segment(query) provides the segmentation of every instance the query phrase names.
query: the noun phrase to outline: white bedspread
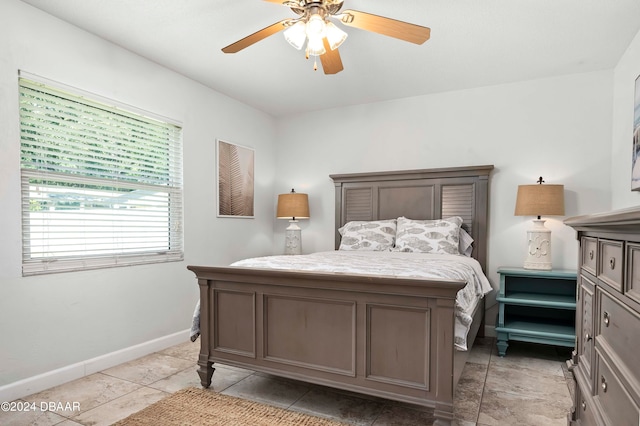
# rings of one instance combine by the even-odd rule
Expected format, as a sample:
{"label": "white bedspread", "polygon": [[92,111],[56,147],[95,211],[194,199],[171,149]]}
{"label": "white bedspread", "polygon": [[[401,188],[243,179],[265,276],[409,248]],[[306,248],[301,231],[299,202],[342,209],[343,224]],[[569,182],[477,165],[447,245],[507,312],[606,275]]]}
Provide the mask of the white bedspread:
{"label": "white bedspread", "polygon": [[458,350],[467,350],[466,337],[472,321],[471,315],[479,300],[493,289],[483,272],[480,265],[475,259],[460,255],[408,253],[400,252],[333,251],[328,251],[305,255],[293,256],[289,255],[261,257],[241,260],[232,264],[232,266],[274,269],[282,269],[323,272],[339,272],[353,274],[368,274],[401,277],[417,277],[435,279],[449,279],[466,281],[467,285],[457,293],[456,307],[455,345]]}

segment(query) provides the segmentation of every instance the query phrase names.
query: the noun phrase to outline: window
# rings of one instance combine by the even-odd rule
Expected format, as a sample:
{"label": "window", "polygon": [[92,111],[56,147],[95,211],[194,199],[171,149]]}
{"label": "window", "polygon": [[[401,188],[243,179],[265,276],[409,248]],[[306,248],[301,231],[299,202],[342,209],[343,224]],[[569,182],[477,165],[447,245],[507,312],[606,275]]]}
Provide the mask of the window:
{"label": "window", "polygon": [[22,193],[23,276],[29,275],[179,260],[183,259],[182,212],[182,162],[181,127],[75,94],[20,77],[21,182]]}

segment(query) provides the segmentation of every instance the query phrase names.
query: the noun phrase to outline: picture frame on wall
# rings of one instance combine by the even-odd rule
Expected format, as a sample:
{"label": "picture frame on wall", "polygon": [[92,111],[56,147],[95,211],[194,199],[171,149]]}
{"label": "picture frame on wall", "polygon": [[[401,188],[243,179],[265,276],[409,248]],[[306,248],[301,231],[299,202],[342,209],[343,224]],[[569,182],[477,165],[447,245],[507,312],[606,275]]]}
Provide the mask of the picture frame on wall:
{"label": "picture frame on wall", "polygon": [[632,162],[631,191],[640,191],[640,74],[635,81],[633,127],[633,143]]}
{"label": "picture frame on wall", "polygon": [[255,153],[254,149],[218,139],[216,139],[217,165],[217,184],[218,189],[217,206],[217,217],[246,218],[254,218],[254,171]]}

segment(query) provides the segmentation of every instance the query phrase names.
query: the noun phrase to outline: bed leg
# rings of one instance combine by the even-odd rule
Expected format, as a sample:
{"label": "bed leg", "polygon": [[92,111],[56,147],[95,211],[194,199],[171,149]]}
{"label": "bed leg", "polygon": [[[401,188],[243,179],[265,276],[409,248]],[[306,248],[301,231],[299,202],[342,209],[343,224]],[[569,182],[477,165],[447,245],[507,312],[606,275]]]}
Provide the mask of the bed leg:
{"label": "bed leg", "polygon": [[450,426],[452,425],[452,421],[447,419],[444,419],[438,418],[434,421],[433,425],[436,426]]}
{"label": "bed leg", "polygon": [[435,426],[452,426],[454,417],[453,414],[453,404],[443,404],[441,405],[436,402],[436,406],[434,410],[434,414],[435,420],[433,424]]}
{"label": "bed leg", "polygon": [[198,368],[197,372],[200,377],[203,388],[208,388],[211,384],[212,380],[212,376],[215,370],[213,367],[213,363],[207,360],[202,361],[198,361],[199,368]]}

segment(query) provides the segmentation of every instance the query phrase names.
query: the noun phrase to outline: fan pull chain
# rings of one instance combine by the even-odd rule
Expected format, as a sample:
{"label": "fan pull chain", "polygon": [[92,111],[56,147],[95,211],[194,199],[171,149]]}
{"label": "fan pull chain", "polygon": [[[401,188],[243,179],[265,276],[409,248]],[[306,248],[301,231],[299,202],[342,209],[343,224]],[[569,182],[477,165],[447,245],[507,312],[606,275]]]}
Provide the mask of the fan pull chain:
{"label": "fan pull chain", "polygon": [[[309,49],[308,44],[307,47],[305,50],[305,56],[307,60],[310,58]],[[317,56],[314,55],[314,68],[313,66],[314,71],[317,71],[318,67],[317,66]]]}

